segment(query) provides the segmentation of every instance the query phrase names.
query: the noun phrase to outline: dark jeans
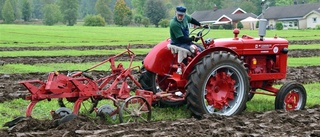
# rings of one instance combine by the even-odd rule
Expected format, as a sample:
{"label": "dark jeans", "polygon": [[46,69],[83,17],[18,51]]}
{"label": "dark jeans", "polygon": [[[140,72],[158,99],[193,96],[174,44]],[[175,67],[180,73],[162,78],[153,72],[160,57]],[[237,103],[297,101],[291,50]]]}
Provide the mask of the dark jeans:
{"label": "dark jeans", "polygon": [[198,47],[198,51],[202,52],[204,49],[203,47],[199,46],[200,45],[193,43],[189,43],[191,44],[177,44],[175,45],[186,49],[190,51],[190,46],[193,44],[197,46]]}

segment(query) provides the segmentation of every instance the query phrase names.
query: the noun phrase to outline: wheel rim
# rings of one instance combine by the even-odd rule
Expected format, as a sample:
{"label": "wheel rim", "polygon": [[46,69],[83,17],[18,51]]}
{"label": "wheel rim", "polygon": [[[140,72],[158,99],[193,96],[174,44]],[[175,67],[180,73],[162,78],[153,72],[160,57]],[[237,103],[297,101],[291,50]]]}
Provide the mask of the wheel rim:
{"label": "wheel rim", "polygon": [[302,96],[303,96],[301,92],[300,93],[298,89],[294,89],[289,92],[288,93],[285,97],[284,101],[284,105],[285,109],[290,111],[291,110],[296,110],[300,109],[300,108],[302,104],[303,99]]}
{"label": "wheel rim", "polygon": [[120,110],[119,115],[120,123],[124,123],[135,122],[135,123],[142,122],[149,122],[151,119],[151,107],[150,105],[144,98],[136,96],[134,96],[125,100],[125,101]]}
{"label": "wheel rim", "polygon": [[222,65],[212,71],[205,81],[206,85],[204,85],[202,89],[204,90],[203,99],[206,110],[211,114],[216,113],[223,115],[231,115],[235,112],[239,105],[241,105],[240,103],[243,98],[245,86],[244,88],[244,81],[242,77],[241,78],[241,73],[235,68],[232,66],[226,65]]}

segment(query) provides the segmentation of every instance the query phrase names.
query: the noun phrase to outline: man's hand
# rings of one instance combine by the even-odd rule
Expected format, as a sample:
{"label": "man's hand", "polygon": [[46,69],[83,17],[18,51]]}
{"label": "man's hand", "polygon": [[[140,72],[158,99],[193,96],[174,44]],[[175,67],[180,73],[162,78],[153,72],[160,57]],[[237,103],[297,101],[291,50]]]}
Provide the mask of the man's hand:
{"label": "man's hand", "polygon": [[195,36],[197,37],[193,36],[194,37],[194,41],[196,42],[201,38],[197,36]]}
{"label": "man's hand", "polygon": [[201,28],[204,28],[208,29],[210,27],[206,24],[202,25],[201,24]]}

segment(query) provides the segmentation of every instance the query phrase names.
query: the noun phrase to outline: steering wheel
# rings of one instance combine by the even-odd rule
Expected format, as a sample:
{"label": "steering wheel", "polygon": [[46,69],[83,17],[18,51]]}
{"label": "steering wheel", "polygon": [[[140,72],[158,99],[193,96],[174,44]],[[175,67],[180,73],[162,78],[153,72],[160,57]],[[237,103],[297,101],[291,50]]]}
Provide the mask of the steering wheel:
{"label": "steering wheel", "polygon": [[[201,38],[202,38],[207,35],[210,31],[211,30],[210,26],[206,26],[208,27],[201,27],[203,28],[198,27],[194,28],[189,34],[189,35],[196,34],[196,36],[196,37],[200,39]],[[199,30],[197,33],[194,32],[197,30]],[[198,29],[202,29],[200,30]]]}

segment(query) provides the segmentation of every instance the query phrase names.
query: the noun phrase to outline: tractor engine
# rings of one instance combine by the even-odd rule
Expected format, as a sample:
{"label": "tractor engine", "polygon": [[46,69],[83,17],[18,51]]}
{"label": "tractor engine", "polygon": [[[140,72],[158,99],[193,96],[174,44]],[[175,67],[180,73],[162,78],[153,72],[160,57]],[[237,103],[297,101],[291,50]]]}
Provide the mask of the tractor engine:
{"label": "tractor engine", "polygon": [[251,74],[269,73],[274,73],[279,72],[279,64],[276,64],[276,56],[272,55],[268,55],[270,56],[255,56],[247,57],[245,61],[248,65],[248,73]]}

